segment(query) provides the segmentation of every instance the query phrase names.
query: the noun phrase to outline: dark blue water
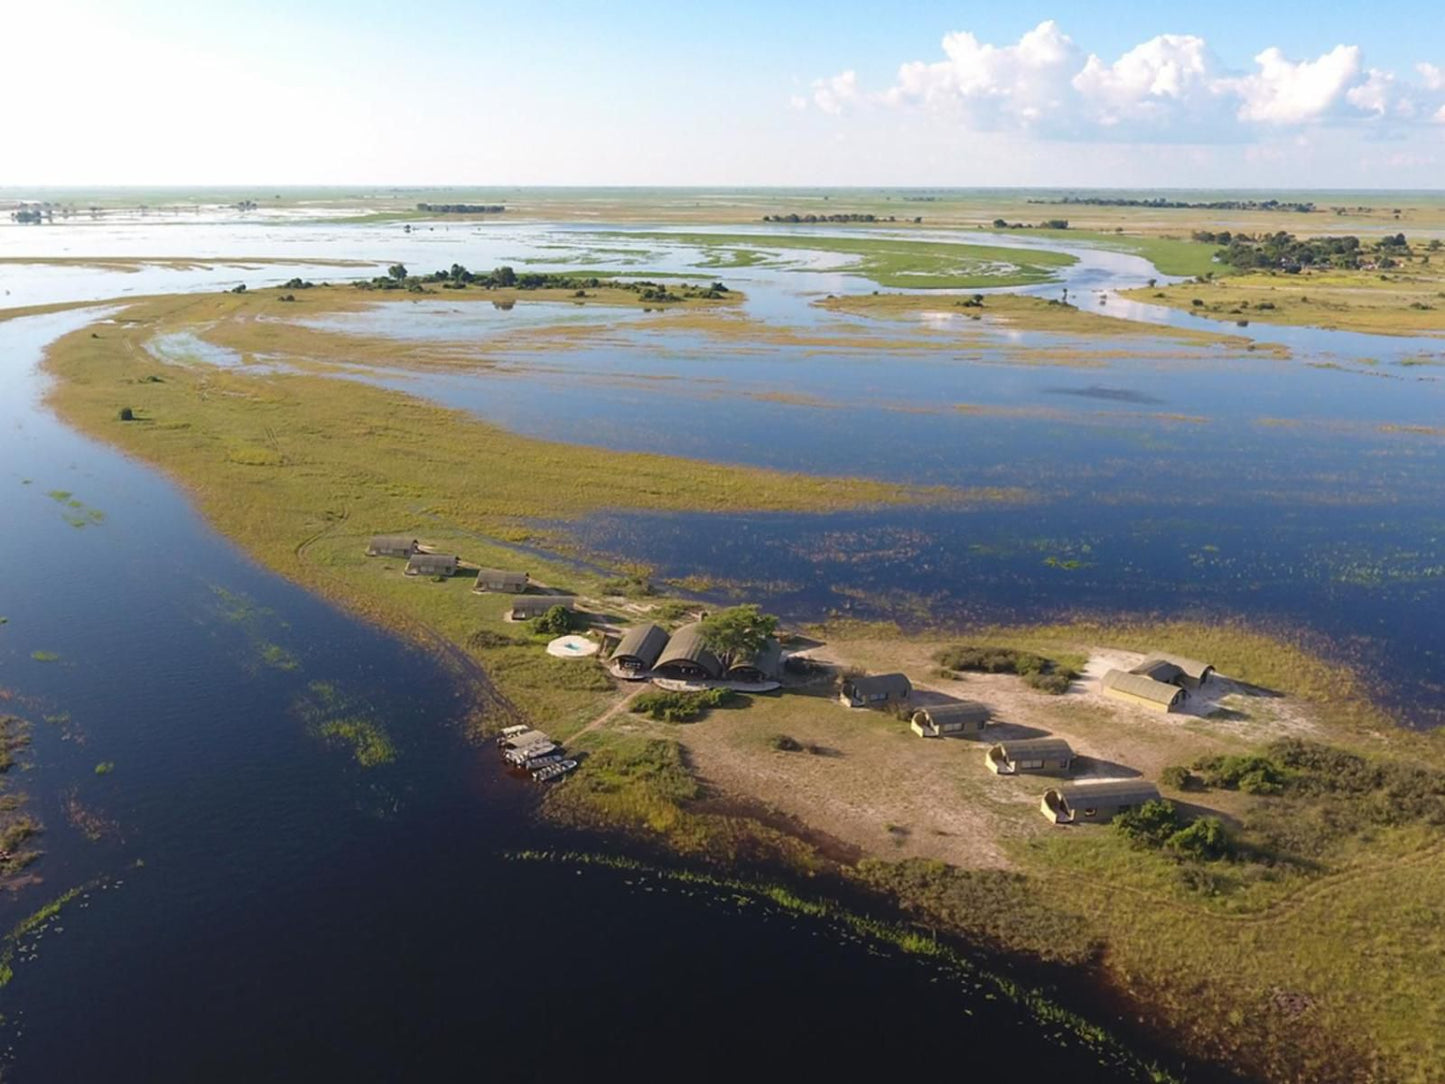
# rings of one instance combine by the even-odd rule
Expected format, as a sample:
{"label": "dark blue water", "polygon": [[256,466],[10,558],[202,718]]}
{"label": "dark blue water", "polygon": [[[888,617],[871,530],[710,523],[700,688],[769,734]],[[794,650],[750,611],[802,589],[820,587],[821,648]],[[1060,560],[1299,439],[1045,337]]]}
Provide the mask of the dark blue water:
{"label": "dark blue water", "polygon": [[[204,527],[174,487],[152,472],[64,429],[40,407],[34,365],[40,345],[84,319],[71,314],[0,324],[0,485],[6,489],[6,530],[0,533],[0,685],[35,730],[28,768],[9,775],[45,825],[33,879],[0,901],[0,929],[78,885],[86,889],[54,920],[15,943],[14,978],[0,993],[6,1079],[36,1081],[547,1079],[583,1071],[604,1077],[676,1066],[703,1078],[748,1071],[848,1072],[904,1065],[1068,1073],[1083,1080],[1128,1078],[1005,1001],[990,999],[950,973],[765,907],[589,867],[505,861],[506,853],[560,842],[530,818],[533,790],[501,775],[495,756],[463,735],[468,677],[351,619],[255,566]],[[344,718],[384,730],[395,753],[392,762],[365,768],[318,728]],[[928,1048],[903,1020],[947,1021],[948,1043]]]}
{"label": "dark blue water", "polygon": [[928,485],[1014,487],[1029,494],[1026,505],[971,502],[964,507],[861,512],[819,517],[607,516],[562,528],[592,552],[651,563],[662,577],[698,576],[740,583],[748,597],[803,617],[839,611],[922,620],[1018,620],[1107,613],[1235,619],[1314,636],[1316,645],[1366,666],[1378,680],[1379,694],[1404,722],[1431,727],[1445,721],[1445,546],[1445,388],[1437,364],[1401,364],[1401,343],[1383,344],[1395,362],[1352,356],[1344,368],[1309,354],[1282,360],[1235,348],[1185,348],[1158,340],[1095,342],[1024,334],[1022,346],[1084,348],[1078,365],[1027,365],[1002,342],[885,352],[743,345],[633,328],[614,330],[606,347],[517,356],[486,372],[375,373],[363,378],[467,409],[492,422],[539,437],[776,468]]}

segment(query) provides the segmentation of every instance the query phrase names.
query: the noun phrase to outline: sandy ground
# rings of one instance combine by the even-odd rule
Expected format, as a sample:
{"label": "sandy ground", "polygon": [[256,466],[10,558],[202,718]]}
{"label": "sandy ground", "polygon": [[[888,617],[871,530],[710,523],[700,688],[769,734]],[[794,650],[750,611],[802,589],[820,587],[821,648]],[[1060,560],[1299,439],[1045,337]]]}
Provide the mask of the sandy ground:
{"label": "sandy ground", "polygon": [[[992,708],[993,719],[983,739],[920,739],[891,714],[848,709],[816,688],[757,698],[747,710],[714,712],[700,723],[668,729],[682,743],[697,774],[710,789],[755,804],[872,856],[934,858],[965,867],[1009,867],[1009,848],[1041,832],[1077,830],[1052,826],[1036,811],[1047,777],[996,777],[984,767],[984,751],[997,739],[1048,736],[1066,737],[1078,755],[1073,779],[1110,779],[1143,776],[1156,782],[1164,767],[1314,727],[1298,704],[1219,676],[1192,697],[1188,711],[1166,715],[1106,698],[1096,679],[1111,667],[1129,668],[1143,659],[1141,655],[1101,648],[1093,651],[1083,678],[1063,697],[1036,692],[1012,675],[970,675],[962,681],[931,677],[930,655],[937,645],[878,641],[823,645],[806,654],[840,666],[864,666],[872,673],[901,668],[915,682],[914,705],[951,699],[977,699]],[[800,752],[778,751],[770,740],[783,733],[806,748]]]}

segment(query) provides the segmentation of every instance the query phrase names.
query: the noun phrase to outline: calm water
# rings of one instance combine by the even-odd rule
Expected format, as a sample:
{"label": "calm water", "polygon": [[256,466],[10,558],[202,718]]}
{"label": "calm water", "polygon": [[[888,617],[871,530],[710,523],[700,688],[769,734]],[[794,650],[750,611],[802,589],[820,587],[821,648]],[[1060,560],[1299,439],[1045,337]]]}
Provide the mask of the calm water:
{"label": "calm water", "polygon": [[[373,371],[355,376],[456,406],[523,433],[625,450],[655,451],[782,469],[865,476],[903,483],[1022,487],[1030,503],[808,517],[600,516],[571,530],[588,550],[653,563],[661,576],[702,576],[731,581],[742,594],[808,617],[842,611],[867,616],[990,621],[1104,613],[1233,618],[1320,635],[1325,647],[1366,666],[1379,680],[1379,693],[1405,722],[1429,727],[1445,721],[1445,551],[1445,383],[1441,342],[1289,329],[1268,333],[1295,351],[1287,360],[1241,349],[1181,347],[1162,339],[1089,340],[1013,333],[961,339],[946,314],[926,324],[934,348],[909,352],[743,345],[657,331],[665,315],[611,326],[604,345],[506,356],[503,332],[513,315],[480,305],[438,309],[415,321],[439,339],[454,325],[487,344],[493,363],[485,372],[423,374]],[[331,319],[331,328],[386,335],[407,314],[392,307]],[[1069,365],[1020,365],[1019,346],[1074,351]],[[756,272],[755,291],[787,289],[789,272]]]}
{"label": "calm water", "polygon": [[[1110,1080],[1093,1053],[1053,1045],[1046,1030],[949,975],[759,906],[592,868],[504,861],[504,853],[558,842],[528,819],[531,790],[500,775],[495,757],[463,739],[459,684],[435,662],[352,620],[255,566],[201,523],[175,488],[154,473],[66,430],[37,405],[42,383],[33,370],[43,344],[88,318],[66,314],[0,324],[0,484],[9,490],[0,548],[0,684],[34,726],[33,769],[11,775],[45,825],[36,882],[2,901],[6,927],[71,887],[90,886],[55,921],[19,943],[13,980],[0,994],[7,1076],[18,1081],[497,1078],[544,1079],[583,1069],[606,1075],[654,1063],[720,1072],[942,1065]],[[396,751],[394,762],[364,769],[319,733],[327,723],[360,719],[385,729]],[[948,1043],[921,1047],[910,1019],[948,1022]],[[84,296],[105,296],[112,279],[88,280]]]}

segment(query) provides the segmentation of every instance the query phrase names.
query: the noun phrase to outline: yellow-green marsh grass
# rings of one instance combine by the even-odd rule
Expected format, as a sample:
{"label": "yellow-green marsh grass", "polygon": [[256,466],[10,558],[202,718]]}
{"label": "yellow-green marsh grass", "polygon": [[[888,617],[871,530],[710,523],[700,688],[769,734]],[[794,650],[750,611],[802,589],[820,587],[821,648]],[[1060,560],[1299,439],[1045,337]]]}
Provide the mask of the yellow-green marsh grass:
{"label": "yellow-green marsh grass", "polygon": [[[487,662],[499,687],[525,711],[581,721],[595,708],[602,693],[593,682],[574,689],[561,669],[579,664],[532,661],[538,648],[472,649],[468,637],[500,615],[501,601],[472,594],[461,578],[443,584],[401,577],[394,563],[362,556],[370,533],[408,531],[477,563],[515,565],[522,560],[492,540],[532,538],[531,520],[563,520],[603,509],[814,511],[883,504],[1018,498],[1014,491],[900,487],[870,480],[809,476],[638,453],[619,453],[519,436],[476,419],[396,392],[320,375],[167,363],[149,355],[144,346],[153,336],[247,317],[274,308],[274,298],[256,294],[193,295],[156,299],[127,307],[111,323],[73,333],[53,345],[47,365],[56,378],[49,401],[65,420],[161,468],[186,486],[214,525],[275,570],[399,629],[441,636]],[[539,571],[585,589],[587,579],[543,566]],[[283,350],[285,325],[267,326]],[[136,421],[115,420],[124,406],[132,408]]]}
{"label": "yellow-green marsh grass", "polygon": [[1123,296],[1189,311],[1213,320],[1308,326],[1398,336],[1445,336],[1445,273],[1416,259],[1390,271],[1307,271],[1296,274],[1255,272],[1214,281],[1182,283],[1160,288],[1125,291]]}
{"label": "yellow-green marsh grass", "polygon": [[1237,348],[1248,344],[1248,338],[1200,329],[1182,329],[1109,317],[1054,300],[1030,295],[1004,293],[983,295],[980,305],[970,305],[966,297],[892,293],[828,297],[814,303],[829,311],[892,319],[916,319],[938,313],[962,321],[977,316],[980,327],[1086,336],[1150,336],[1197,345],[1226,345]]}

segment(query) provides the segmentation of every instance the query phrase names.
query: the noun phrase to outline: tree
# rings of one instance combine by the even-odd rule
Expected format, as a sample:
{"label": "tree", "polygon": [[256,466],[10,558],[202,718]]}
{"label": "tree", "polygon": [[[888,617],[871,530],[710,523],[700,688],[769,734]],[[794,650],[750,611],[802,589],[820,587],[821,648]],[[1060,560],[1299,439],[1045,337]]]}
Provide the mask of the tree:
{"label": "tree", "polygon": [[388,267],[388,276],[400,283],[408,277],[407,269],[404,264],[399,263]]}
{"label": "tree", "polygon": [[1146,801],[1139,809],[1120,814],[1114,821],[1114,829],[1136,843],[1145,846],[1160,847],[1182,828],[1182,823],[1172,802],[1162,799]]}
{"label": "tree", "polygon": [[565,635],[573,630],[575,614],[567,606],[557,605],[552,607],[534,621],[533,626],[537,632],[549,635]]}
{"label": "tree", "polygon": [[1233,843],[1219,818],[1207,817],[1198,820],[1170,836],[1165,845],[1169,851],[1183,858],[1192,858],[1204,861],[1213,861],[1227,857],[1233,849]]}
{"label": "tree", "polygon": [[778,620],[776,616],[763,614],[758,606],[749,604],[729,608],[710,615],[701,622],[700,631],[705,644],[721,659],[728,662],[754,654],[761,650],[776,631]]}
{"label": "tree", "polygon": [[516,285],[516,275],[514,269],[510,266],[504,265],[499,267],[494,271],[493,276],[496,285],[502,287],[510,287]]}

